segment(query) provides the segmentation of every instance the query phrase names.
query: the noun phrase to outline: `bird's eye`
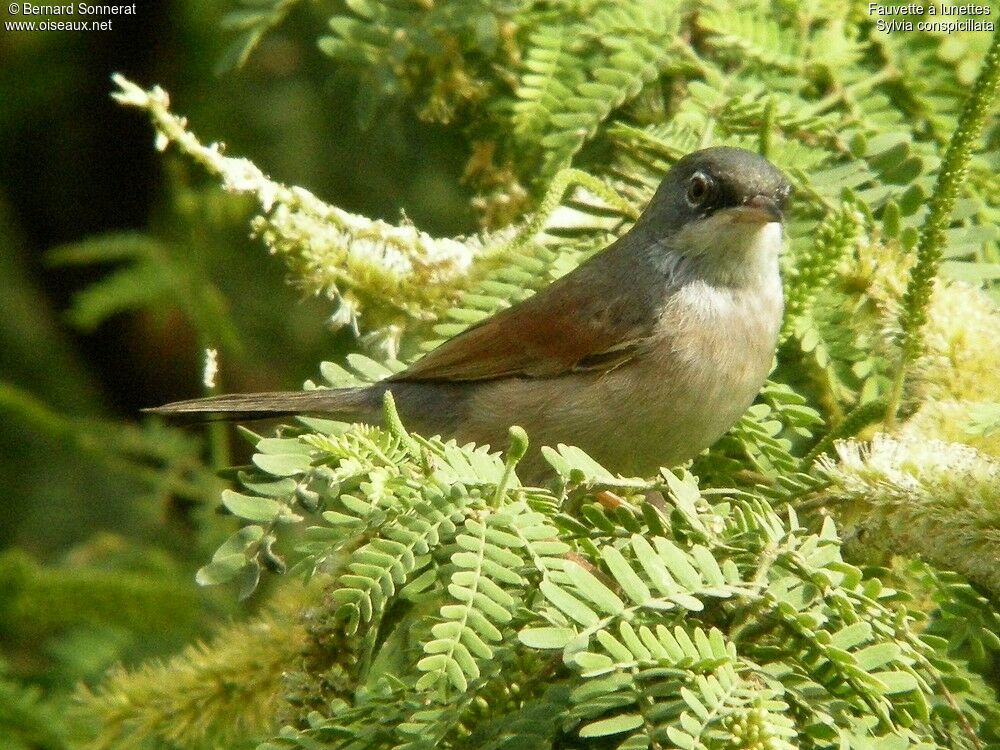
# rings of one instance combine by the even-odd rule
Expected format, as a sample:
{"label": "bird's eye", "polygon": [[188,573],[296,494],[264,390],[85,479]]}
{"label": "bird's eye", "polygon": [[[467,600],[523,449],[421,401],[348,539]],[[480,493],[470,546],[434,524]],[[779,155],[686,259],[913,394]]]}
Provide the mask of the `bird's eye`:
{"label": "bird's eye", "polygon": [[696,172],[691,178],[687,189],[686,198],[689,204],[693,207],[701,205],[708,197],[710,190],[710,185],[709,178],[700,172]]}

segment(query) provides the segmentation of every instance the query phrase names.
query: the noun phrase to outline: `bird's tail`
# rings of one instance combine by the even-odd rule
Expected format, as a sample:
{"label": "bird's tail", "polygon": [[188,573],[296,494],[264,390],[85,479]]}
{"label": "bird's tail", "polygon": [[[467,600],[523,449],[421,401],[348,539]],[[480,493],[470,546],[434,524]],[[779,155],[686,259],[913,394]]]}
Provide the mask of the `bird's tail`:
{"label": "bird's tail", "polygon": [[340,389],[318,389],[309,391],[267,392],[239,394],[227,394],[180,401],[145,409],[144,412],[162,415],[176,421],[205,421],[220,419],[228,421],[261,419],[299,414],[320,414],[337,419],[367,421],[379,413],[380,397],[371,388],[344,388]]}

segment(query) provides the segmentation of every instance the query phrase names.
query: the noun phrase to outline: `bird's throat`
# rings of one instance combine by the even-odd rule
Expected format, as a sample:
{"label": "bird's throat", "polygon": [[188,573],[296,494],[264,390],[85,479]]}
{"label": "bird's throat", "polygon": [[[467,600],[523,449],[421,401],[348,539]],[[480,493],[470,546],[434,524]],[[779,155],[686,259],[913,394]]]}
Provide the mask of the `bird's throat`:
{"label": "bird's throat", "polygon": [[677,234],[674,246],[678,252],[690,258],[700,274],[708,281],[731,286],[740,286],[758,284],[778,277],[778,257],[782,244],[782,225],[777,222],[747,222],[721,211],[711,216],[683,227]]}

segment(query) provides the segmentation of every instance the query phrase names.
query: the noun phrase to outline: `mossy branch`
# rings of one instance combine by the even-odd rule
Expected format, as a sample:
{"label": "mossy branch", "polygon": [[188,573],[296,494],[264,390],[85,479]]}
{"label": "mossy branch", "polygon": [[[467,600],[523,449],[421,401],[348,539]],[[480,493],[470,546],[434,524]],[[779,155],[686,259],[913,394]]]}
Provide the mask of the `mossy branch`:
{"label": "mossy branch", "polygon": [[537,211],[515,232],[513,228],[488,235],[436,239],[406,222],[396,225],[354,214],[326,203],[307,190],[273,181],[249,160],[225,156],[221,143],[202,144],[188,128],[187,120],[171,112],[169,96],[160,86],[145,90],[120,75],[112,77],[119,89],[112,96],[122,104],[146,110],[157,132],[156,146],[162,151],[172,144],[220,180],[225,191],[253,196],[262,210],[250,226],[273,254],[282,256],[298,284],[308,291],[334,299],[338,307],[330,322],[359,329],[362,316],[367,330],[377,335],[393,357],[402,329],[415,322],[436,321],[472,282],[499,265],[546,227],[571,185],[582,187],[615,211],[634,219],[638,211],[602,181],[579,170],[565,169],[554,177]]}
{"label": "mossy branch", "polygon": [[907,369],[922,353],[924,344],[923,328],[927,320],[932,290],[944,250],[946,229],[975,145],[981,134],[988,114],[996,104],[998,87],[1000,83],[1000,27],[997,28],[977,79],[961,113],[938,174],[936,186],[930,201],[928,213],[921,230],[916,252],[917,256],[904,296],[899,326],[902,334],[900,360],[890,396],[887,423],[892,426],[905,385]]}
{"label": "mossy branch", "polygon": [[272,253],[282,255],[299,283],[312,293],[323,294],[340,303],[338,322],[355,324],[362,308],[373,316],[372,327],[387,326],[411,318],[427,318],[456,292],[485,243],[484,238],[434,238],[408,223],[395,225],[354,214],[326,203],[304,188],[274,182],[249,160],[225,156],[221,143],[203,145],[189,129],[186,119],[171,112],[169,95],[159,86],[145,90],[117,73],[113,78],[119,89],[112,96],[121,104],[145,110],[157,131],[156,146],[163,151],[170,143],[222,181],[225,191],[254,196],[263,212],[253,221],[254,232],[261,237]]}
{"label": "mossy branch", "polygon": [[135,671],[118,670],[93,691],[80,690],[81,714],[96,720],[95,737],[88,747],[97,750],[161,746],[198,747],[207,741],[218,747],[229,747],[261,735],[274,726],[277,702],[282,692],[284,672],[295,664],[306,644],[306,631],[297,616],[302,607],[302,587],[290,587],[285,590],[281,603],[261,616],[223,629],[207,644],[192,645],[165,663],[148,663]]}
{"label": "mossy branch", "polygon": [[960,573],[1000,601],[1000,466],[999,462],[967,446],[924,438],[899,440],[880,433],[868,444],[852,441],[837,444],[837,459],[821,458],[821,470],[830,483],[810,505],[826,504],[838,518],[851,547],[868,559],[891,553],[920,558],[935,566]]}

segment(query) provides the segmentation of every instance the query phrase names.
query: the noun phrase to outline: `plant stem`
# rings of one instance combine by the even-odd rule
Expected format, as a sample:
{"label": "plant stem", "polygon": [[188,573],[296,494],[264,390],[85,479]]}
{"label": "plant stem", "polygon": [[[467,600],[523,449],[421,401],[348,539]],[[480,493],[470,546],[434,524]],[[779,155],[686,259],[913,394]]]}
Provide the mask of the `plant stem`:
{"label": "plant stem", "polygon": [[885,401],[880,399],[875,401],[862,404],[858,406],[848,414],[839,424],[828,432],[809,452],[803,460],[803,466],[807,468],[832,448],[836,440],[855,436],[860,430],[868,425],[885,418],[887,406]]}
{"label": "plant stem", "polygon": [[901,352],[899,365],[889,398],[885,424],[890,429],[894,426],[906,379],[907,368],[922,354],[924,343],[923,328],[927,320],[929,304],[945,241],[945,232],[975,144],[981,135],[987,115],[995,103],[1000,79],[1000,28],[998,28],[969,97],[964,106],[944,157],[917,246],[917,257],[904,295],[900,320]]}

